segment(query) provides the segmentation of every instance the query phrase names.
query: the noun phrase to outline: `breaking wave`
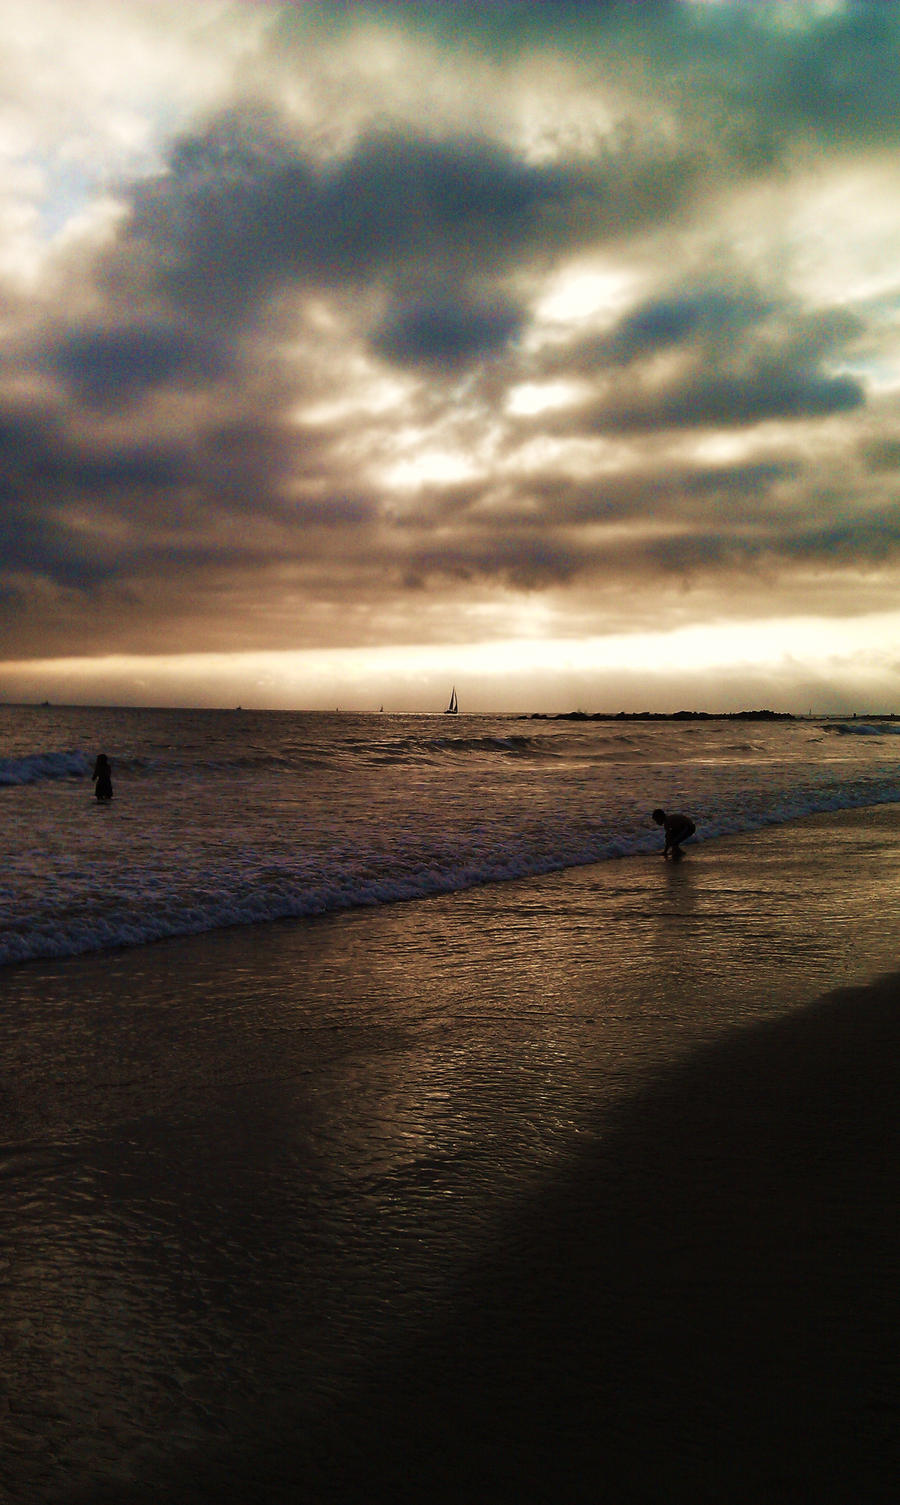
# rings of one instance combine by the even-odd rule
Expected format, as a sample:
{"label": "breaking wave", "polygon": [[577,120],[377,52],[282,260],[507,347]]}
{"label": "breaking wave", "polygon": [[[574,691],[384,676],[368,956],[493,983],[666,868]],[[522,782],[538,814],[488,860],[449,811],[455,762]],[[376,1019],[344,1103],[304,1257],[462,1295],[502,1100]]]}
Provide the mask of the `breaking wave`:
{"label": "breaking wave", "polygon": [[90,773],[93,766],[93,759],[86,752],[71,750],[62,752],[38,753],[10,758],[0,758],[0,787],[10,787],[71,778],[81,778]]}

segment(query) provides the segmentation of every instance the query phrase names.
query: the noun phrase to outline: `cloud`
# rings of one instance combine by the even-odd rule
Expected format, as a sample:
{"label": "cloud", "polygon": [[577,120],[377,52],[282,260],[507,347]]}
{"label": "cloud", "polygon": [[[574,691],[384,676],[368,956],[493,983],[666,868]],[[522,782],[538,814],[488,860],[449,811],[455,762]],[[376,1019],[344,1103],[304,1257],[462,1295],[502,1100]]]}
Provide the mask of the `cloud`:
{"label": "cloud", "polygon": [[[853,411],[865,404],[865,388],[856,376],[836,368],[861,334],[860,320],[840,310],[824,309],[812,314],[771,295],[768,301],[749,293],[715,289],[652,298],[632,309],[610,332],[553,352],[550,371],[572,370],[601,379],[599,395],[582,404],[580,411],[558,420],[559,429],[626,434],[689,428],[739,428],[775,420],[805,419]],[[626,368],[626,379],[615,379],[618,368]],[[668,357],[661,375],[659,357]]]}
{"label": "cloud", "polygon": [[767,66],[760,107],[773,107],[789,127],[799,121],[830,141],[846,142],[879,140],[883,133],[895,138],[900,122],[900,31],[896,6],[883,0],[852,0],[824,14],[811,7],[810,23],[799,29],[795,39],[776,32],[766,49]]}
{"label": "cloud", "polygon": [[[164,173],[133,186],[126,224],[103,275],[167,305],[170,321],[189,320],[222,338],[236,338],[287,290],[317,290],[359,298],[363,312],[376,299],[367,335],[381,355],[402,365],[423,360],[456,367],[501,347],[521,328],[525,313],[507,283],[532,275],[571,252],[666,218],[689,191],[689,169],[651,148],[630,156],[616,151],[593,159],[571,156],[535,165],[498,140],[461,135],[436,137],[422,130],[365,131],[344,156],[321,159],[304,151],[286,120],[273,111],[233,109],[175,143]],[[160,334],[147,360],[189,366],[203,350],[178,352]],[[106,337],[126,346],[127,332]],[[453,296],[435,291],[439,284],[453,286]],[[85,356],[79,346],[70,364]]]}
{"label": "cloud", "polygon": [[[163,5],[159,50],[140,67],[141,49],[155,47],[146,5],[121,0],[113,43],[132,70],[107,60],[94,94],[47,116],[48,78],[35,83],[27,151],[41,140],[46,237],[27,298],[13,280],[0,308],[0,626],[9,652],[93,651],[100,639],[135,651],[424,641],[505,634],[537,615],[563,637],[746,612],[863,611],[900,586],[895,480],[899,462],[895,335],[900,283],[885,252],[900,231],[890,146],[896,139],[898,18],[887,5],[549,4],[196,7],[196,23]],[[0,135],[0,204],[37,193],[20,160],[5,157]],[[133,153],[111,145],[106,111],[120,94],[136,117]],[[110,206],[73,222],[62,187],[67,156],[81,164],[70,185]],[[21,79],[15,107],[29,117],[28,78]],[[79,50],[77,79],[90,80],[90,49]],[[168,93],[162,53],[179,72]]]}
{"label": "cloud", "polygon": [[413,550],[409,558],[407,579],[412,583],[424,584],[439,578],[467,581],[477,577],[489,580],[501,580],[512,589],[530,592],[567,581],[585,569],[587,561],[582,550],[568,546],[563,538],[555,538],[551,532],[530,531],[513,538],[504,534],[474,531],[474,535],[464,535],[456,542],[448,542],[439,547],[420,547]]}
{"label": "cloud", "polygon": [[469,139],[437,140],[389,132],[366,135],[346,158],[321,164],[306,156],[275,114],[232,110],[201,132],[178,141],[165,174],[134,189],[125,253],[144,256],[156,284],[179,307],[204,317],[238,319],[254,312],[260,300],[284,283],[299,280],[326,287],[433,270],[435,257],[479,276],[525,247],[539,248],[547,231],[559,235],[558,222],[567,218],[575,192],[570,173],[555,167],[531,167],[496,143]]}
{"label": "cloud", "polygon": [[794,367],[772,360],[740,373],[719,372],[696,375],[661,397],[655,395],[629,403],[611,403],[597,415],[592,426],[621,433],[688,427],[742,427],[776,419],[807,418],[851,411],[864,403],[864,392],[859,382],[849,375],[832,376],[800,366]]}
{"label": "cloud", "polygon": [[635,360],[677,346],[682,346],[702,338],[709,343],[719,344],[725,339],[732,341],[745,330],[757,326],[769,311],[769,306],[751,294],[712,289],[680,293],[651,299],[635,308],[621,321],[609,339],[595,349],[595,354],[603,355],[614,363],[626,365]]}
{"label": "cloud", "polygon": [[203,340],[190,329],[166,323],[144,322],[110,329],[87,326],[65,334],[47,352],[48,364],[70,387],[78,398],[90,407],[121,407],[141,397],[151,390],[187,378],[194,382],[215,377],[223,370],[223,354],[211,341]]}
{"label": "cloud", "polygon": [[863,455],[866,466],[875,473],[890,473],[900,470],[900,439],[887,436],[869,442],[864,446]]}
{"label": "cloud", "polygon": [[429,302],[419,301],[408,307],[395,307],[374,340],[376,349],[389,360],[400,365],[422,365],[455,369],[475,359],[501,351],[520,331],[524,322],[524,314],[509,304],[453,302],[441,296]]}

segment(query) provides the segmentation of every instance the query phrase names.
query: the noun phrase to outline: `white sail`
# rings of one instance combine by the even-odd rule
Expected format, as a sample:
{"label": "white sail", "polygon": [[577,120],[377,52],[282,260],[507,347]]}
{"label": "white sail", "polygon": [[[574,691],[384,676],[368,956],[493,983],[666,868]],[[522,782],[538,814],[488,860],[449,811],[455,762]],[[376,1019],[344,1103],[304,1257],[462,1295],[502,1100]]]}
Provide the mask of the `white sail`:
{"label": "white sail", "polygon": [[458,714],[458,704],[455,686],[452,689],[449,703],[444,714]]}

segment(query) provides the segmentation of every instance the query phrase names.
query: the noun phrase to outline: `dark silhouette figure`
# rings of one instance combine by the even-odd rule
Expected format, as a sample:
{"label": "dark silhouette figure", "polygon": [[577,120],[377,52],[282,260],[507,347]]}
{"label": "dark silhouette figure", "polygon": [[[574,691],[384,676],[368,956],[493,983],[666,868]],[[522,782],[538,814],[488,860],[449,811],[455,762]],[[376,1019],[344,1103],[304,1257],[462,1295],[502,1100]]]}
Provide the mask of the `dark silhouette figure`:
{"label": "dark silhouette figure", "polygon": [[111,767],[107,756],[101,752],[95,762],[92,778],[96,786],[95,791],[96,798],[99,803],[111,800],[113,796],[113,790],[111,778]]}
{"label": "dark silhouette figure", "polygon": [[696,827],[692,820],[683,814],[677,813],[668,815],[660,807],[652,811],[652,819],[658,824],[663,826],[665,831],[665,840],[663,852],[664,860],[671,856],[673,860],[679,860],[683,855],[680,844],[694,834]]}

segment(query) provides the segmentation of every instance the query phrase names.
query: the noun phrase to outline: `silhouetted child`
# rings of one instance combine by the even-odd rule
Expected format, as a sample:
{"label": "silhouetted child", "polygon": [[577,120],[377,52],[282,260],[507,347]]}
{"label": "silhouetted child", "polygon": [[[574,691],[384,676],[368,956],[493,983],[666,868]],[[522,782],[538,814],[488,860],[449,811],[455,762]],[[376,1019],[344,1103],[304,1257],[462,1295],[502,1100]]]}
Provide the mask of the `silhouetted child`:
{"label": "silhouetted child", "polygon": [[683,856],[680,843],[694,834],[696,828],[692,820],[683,814],[677,813],[668,815],[660,807],[652,811],[652,819],[658,824],[663,826],[665,831],[665,840],[663,852],[664,859],[668,858],[671,852],[672,860],[678,860]]}
{"label": "silhouetted child", "polygon": [[96,758],[92,778],[96,786],[95,793],[97,801],[107,801],[113,798],[113,791],[111,777],[111,767],[107,756],[102,753]]}

